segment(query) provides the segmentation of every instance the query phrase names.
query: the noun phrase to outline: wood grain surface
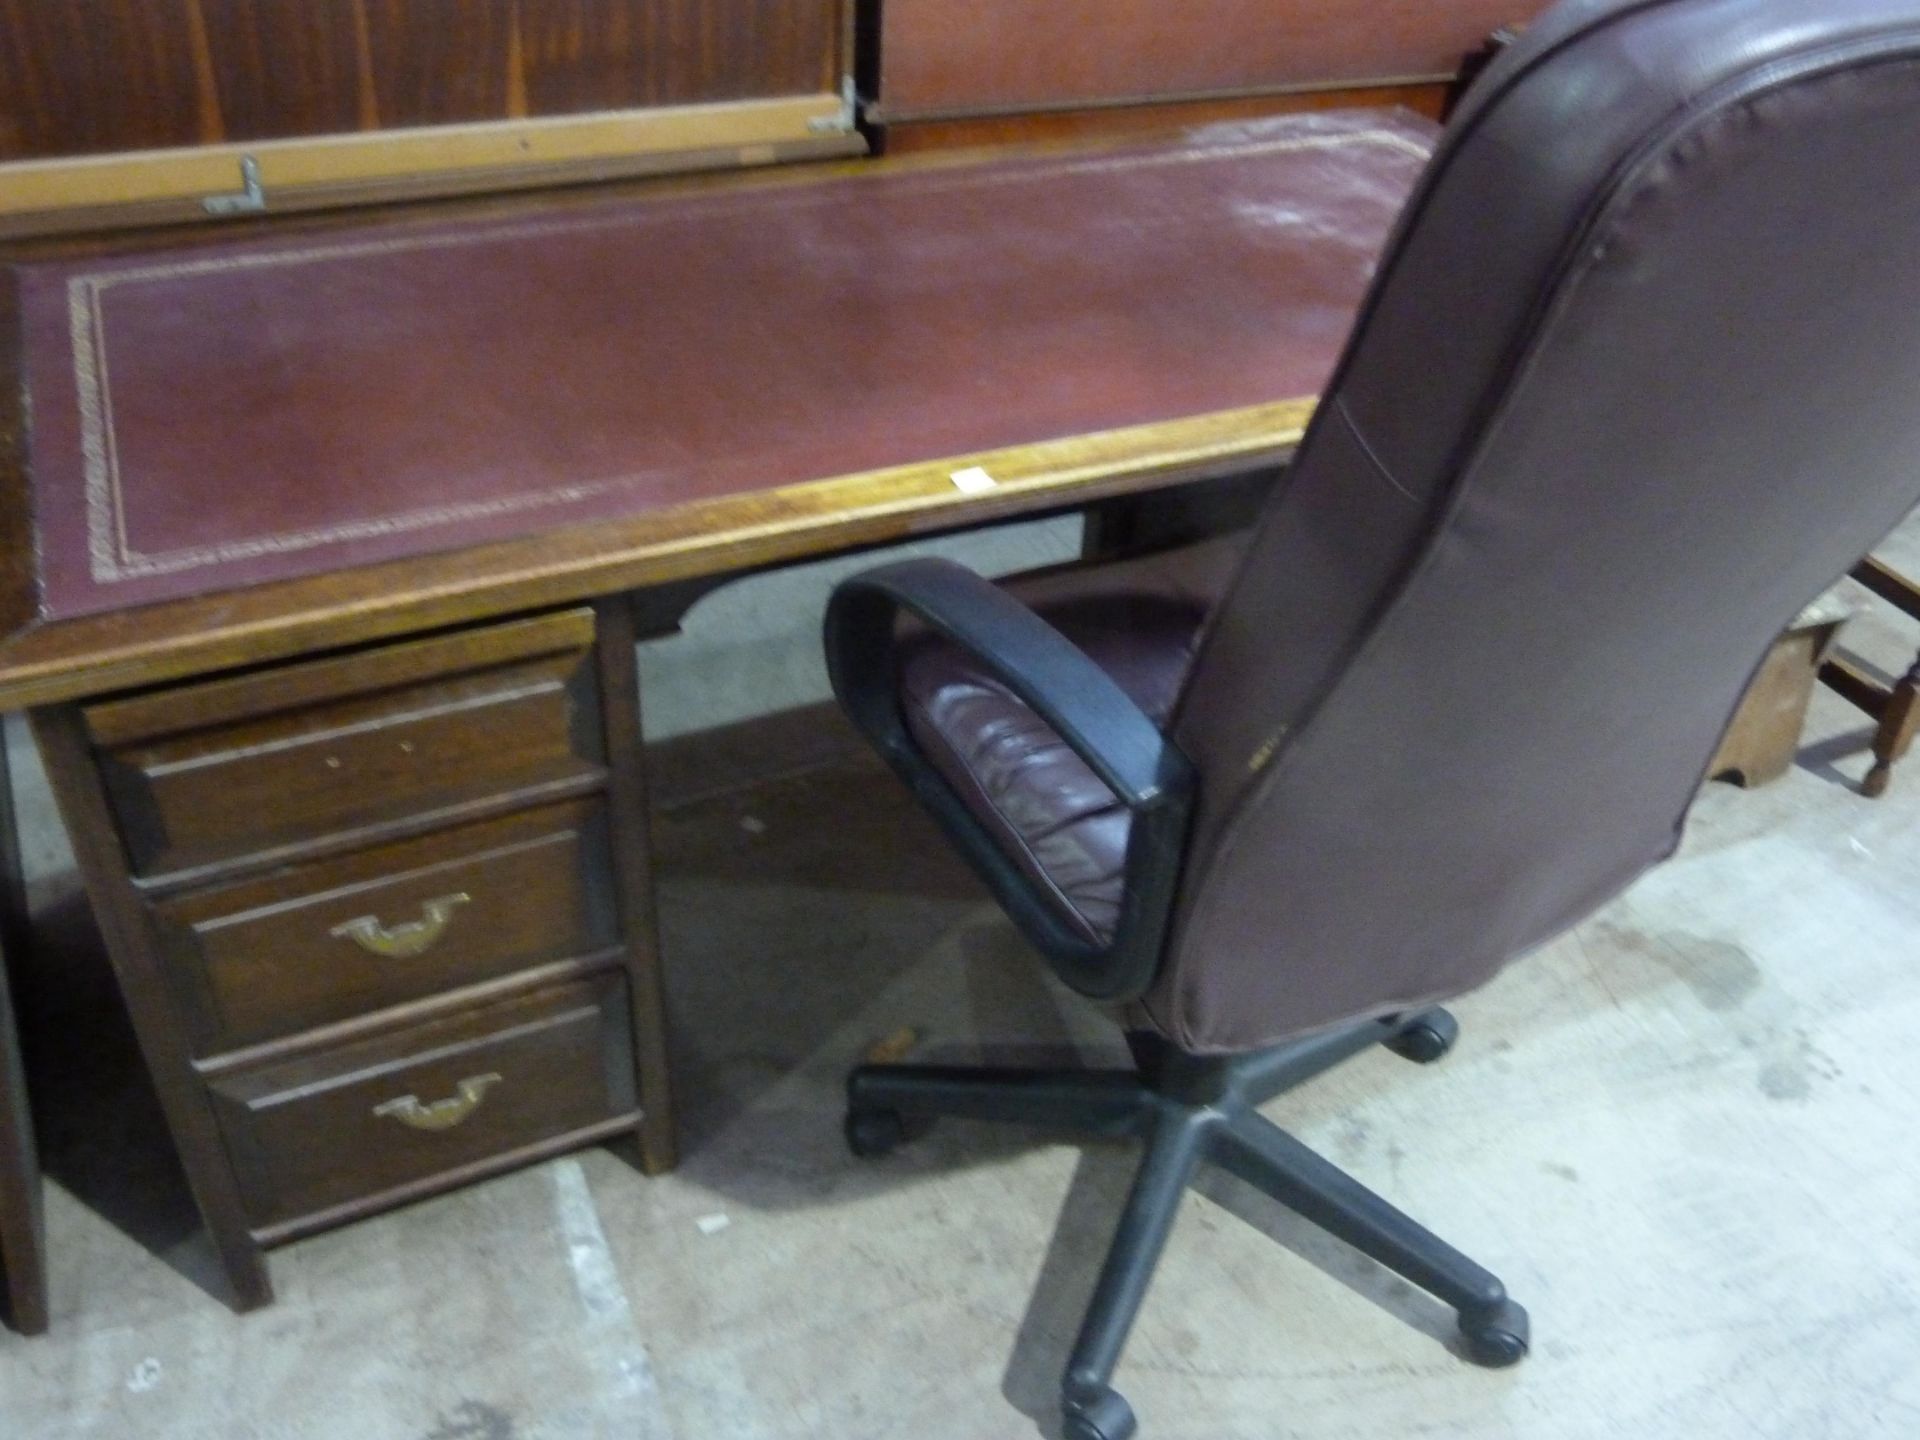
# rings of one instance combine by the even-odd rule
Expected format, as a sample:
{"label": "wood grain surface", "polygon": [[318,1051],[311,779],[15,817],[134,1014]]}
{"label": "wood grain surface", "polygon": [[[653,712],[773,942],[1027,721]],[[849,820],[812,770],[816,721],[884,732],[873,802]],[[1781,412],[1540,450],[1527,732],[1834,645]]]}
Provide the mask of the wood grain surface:
{"label": "wood grain surface", "polygon": [[842,46],[840,0],[375,0],[88,0],[0,0],[0,160],[71,156],[837,91]]}
{"label": "wood grain surface", "polygon": [[1545,0],[1381,0],[1362,7],[1345,0],[994,0],[959,6],[947,0],[884,0],[879,10],[877,51],[863,60],[878,76],[868,93],[879,102],[874,118],[884,121],[984,115],[1317,87],[1449,81],[1495,29],[1532,18]]}

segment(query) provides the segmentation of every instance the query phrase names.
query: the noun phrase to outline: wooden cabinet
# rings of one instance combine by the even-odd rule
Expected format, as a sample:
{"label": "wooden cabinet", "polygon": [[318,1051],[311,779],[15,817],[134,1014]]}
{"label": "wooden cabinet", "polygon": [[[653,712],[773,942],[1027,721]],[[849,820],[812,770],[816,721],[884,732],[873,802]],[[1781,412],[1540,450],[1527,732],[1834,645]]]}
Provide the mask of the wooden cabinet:
{"label": "wooden cabinet", "polygon": [[633,1132],[649,1171],[671,1164],[671,1127],[647,866],[632,625],[624,603],[613,601],[34,713],[35,728],[131,1013],[193,1187],[243,1308],[269,1299],[265,1247],[577,1145]]}

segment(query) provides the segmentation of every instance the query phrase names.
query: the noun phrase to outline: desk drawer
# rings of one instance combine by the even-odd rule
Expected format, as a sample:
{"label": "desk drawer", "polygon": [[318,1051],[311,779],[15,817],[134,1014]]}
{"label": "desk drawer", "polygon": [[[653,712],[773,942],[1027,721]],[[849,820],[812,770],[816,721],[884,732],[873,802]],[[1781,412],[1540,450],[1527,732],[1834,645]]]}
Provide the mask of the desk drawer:
{"label": "desk drawer", "polygon": [[459,1184],[490,1161],[505,1161],[531,1146],[633,1114],[636,1099],[623,978],[609,975],[469,1012],[463,1016],[215,1080],[210,1089],[251,1222],[258,1233],[306,1218],[327,1224],[361,1204],[368,1210],[430,1190],[437,1179]]}
{"label": "desk drawer", "polygon": [[593,615],[577,610],[141,695],[89,707],[83,715],[135,874],[173,877],[222,860],[278,851],[477,800],[604,773],[605,750],[593,664]]}
{"label": "desk drawer", "polygon": [[183,895],[156,904],[153,912],[168,974],[201,1056],[327,1024],[551,961],[582,956],[614,945],[620,937],[610,883],[606,818],[597,799],[556,804]]}

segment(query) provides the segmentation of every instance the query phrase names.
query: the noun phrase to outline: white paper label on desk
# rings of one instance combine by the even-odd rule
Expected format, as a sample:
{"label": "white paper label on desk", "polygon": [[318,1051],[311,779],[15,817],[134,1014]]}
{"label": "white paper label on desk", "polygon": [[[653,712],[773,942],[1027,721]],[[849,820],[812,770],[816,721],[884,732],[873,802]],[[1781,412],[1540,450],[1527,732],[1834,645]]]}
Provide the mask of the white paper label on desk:
{"label": "white paper label on desk", "polygon": [[951,473],[950,478],[955,487],[965,493],[980,493],[997,488],[998,481],[982,467],[969,467]]}

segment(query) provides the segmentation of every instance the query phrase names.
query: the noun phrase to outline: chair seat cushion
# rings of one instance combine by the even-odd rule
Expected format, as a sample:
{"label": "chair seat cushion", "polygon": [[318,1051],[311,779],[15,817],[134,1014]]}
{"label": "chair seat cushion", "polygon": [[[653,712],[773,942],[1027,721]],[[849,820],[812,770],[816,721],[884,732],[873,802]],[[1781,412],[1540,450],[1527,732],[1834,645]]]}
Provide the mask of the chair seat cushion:
{"label": "chair seat cushion", "polygon": [[[918,746],[1065,919],[1094,944],[1106,942],[1118,919],[1130,818],[1119,799],[1052,729],[969,653],[930,636],[909,643],[902,663],[902,699],[905,718]],[[1135,560],[1052,573],[1008,586],[1101,666],[1156,724],[1165,724],[1178,697],[1205,615],[1230,578],[1245,538],[1237,534]]]}

